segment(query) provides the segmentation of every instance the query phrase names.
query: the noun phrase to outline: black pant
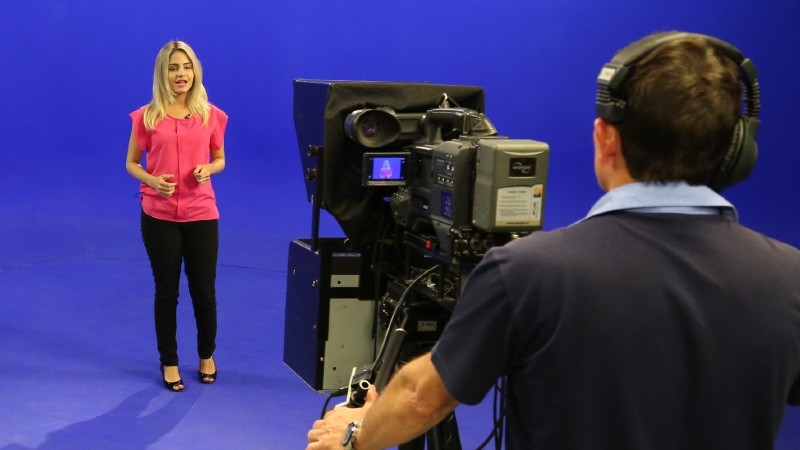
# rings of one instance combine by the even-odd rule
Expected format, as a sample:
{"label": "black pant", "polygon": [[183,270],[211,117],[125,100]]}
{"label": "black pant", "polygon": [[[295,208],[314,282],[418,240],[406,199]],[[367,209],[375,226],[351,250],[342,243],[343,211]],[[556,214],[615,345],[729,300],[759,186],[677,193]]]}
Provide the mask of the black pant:
{"label": "black pant", "polygon": [[155,284],[155,300],[154,305],[157,345],[161,364],[169,366],[178,365],[176,330],[177,326],[176,318],[182,262],[184,263],[197,329],[197,348],[198,356],[203,359],[211,357],[215,349],[217,321],[215,285],[218,250],[218,220],[211,220],[188,222],[175,222],[160,220],[141,213],[141,229],[144,244],[149,257]]}

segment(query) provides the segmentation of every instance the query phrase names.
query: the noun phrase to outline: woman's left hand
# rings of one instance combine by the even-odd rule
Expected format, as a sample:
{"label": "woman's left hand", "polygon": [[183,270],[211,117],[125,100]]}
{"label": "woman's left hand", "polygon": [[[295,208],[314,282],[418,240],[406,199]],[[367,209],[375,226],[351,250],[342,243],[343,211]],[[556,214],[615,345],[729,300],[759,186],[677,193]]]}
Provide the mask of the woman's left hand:
{"label": "woman's left hand", "polygon": [[193,172],[193,176],[194,175],[199,184],[203,184],[209,181],[211,173],[207,164],[202,164],[197,166]]}

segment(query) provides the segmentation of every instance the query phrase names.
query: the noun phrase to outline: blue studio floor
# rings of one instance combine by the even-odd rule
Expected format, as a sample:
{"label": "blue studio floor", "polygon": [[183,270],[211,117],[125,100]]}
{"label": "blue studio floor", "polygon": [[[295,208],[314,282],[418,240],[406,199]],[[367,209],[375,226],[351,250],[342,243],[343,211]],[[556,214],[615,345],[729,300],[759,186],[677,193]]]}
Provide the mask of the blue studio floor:
{"label": "blue studio floor", "polygon": [[[219,329],[217,360],[220,379],[211,387],[197,381],[193,317],[184,285],[179,310],[179,338],[182,375],[186,383],[185,393],[169,393],[160,382],[152,322],[152,291],[149,267],[134,224],[91,222],[51,224],[43,218],[19,228],[8,221],[0,229],[0,387],[0,450],[63,449],[299,449],[305,446],[306,432],[319,413],[326,398],[308,386],[282,362],[287,240],[263,238],[222,229],[223,242],[218,275]],[[478,407],[459,407],[458,416],[463,447],[474,450],[491,430],[491,395]],[[788,410],[778,450],[800,449],[800,410]],[[258,258],[259,264],[240,263]]]}
{"label": "blue studio floor", "polygon": [[[197,360],[194,343],[194,324],[186,286],[180,291],[179,322],[180,369],[187,389],[179,394],[169,392],[161,385],[152,320],[152,284],[149,266],[134,226],[119,231],[102,224],[83,224],[72,231],[62,223],[56,228],[72,236],[43,233],[35,223],[28,228],[32,235],[19,237],[6,229],[0,245],[0,418],[0,449],[299,449],[305,446],[307,430],[319,415],[326,398],[309,387],[282,362],[287,242],[266,243],[225,234],[218,276],[219,329],[217,359],[219,378],[213,386],[202,385],[196,377]],[[489,403],[459,412],[464,448],[475,448],[491,431]],[[223,256],[248,249],[269,262],[252,267],[224,263],[238,258]],[[93,233],[105,233],[104,245],[86,244]],[[118,257],[132,254],[140,258]]]}

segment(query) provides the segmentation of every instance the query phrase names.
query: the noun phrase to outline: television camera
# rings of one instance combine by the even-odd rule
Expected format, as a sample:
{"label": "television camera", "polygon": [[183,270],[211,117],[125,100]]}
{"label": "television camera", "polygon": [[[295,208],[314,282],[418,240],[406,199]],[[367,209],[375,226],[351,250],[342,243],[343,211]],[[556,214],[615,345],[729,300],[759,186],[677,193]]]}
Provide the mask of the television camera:
{"label": "television camera", "polygon": [[[479,87],[421,83],[345,82],[339,81],[295,80],[295,121],[308,198],[312,205],[312,237],[291,242],[287,286],[284,361],[314,389],[348,396],[346,402],[357,405],[371,383],[382,389],[397,365],[432,348],[442,331],[473,267],[479,262],[489,249],[541,229],[547,178],[549,147],[545,142],[501,136],[484,112],[483,90]],[[342,228],[346,238],[319,238],[320,210],[328,211]]]}
{"label": "television camera", "polygon": [[[380,188],[397,187],[386,192],[395,225],[403,229],[402,242],[451,266],[479,258],[490,248],[541,227],[542,208],[548,148],[544,143],[522,139],[509,139],[498,136],[496,130],[486,116],[474,110],[451,106],[447,95],[443,93],[438,106],[423,113],[399,115],[387,108],[358,110],[348,114],[345,124],[346,135],[366,148],[381,149],[399,141],[403,151],[387,150],[363,153],[362,186]],[[411,122],[404,128],[414,130],[407,136],[401,136],[402,120]]]}

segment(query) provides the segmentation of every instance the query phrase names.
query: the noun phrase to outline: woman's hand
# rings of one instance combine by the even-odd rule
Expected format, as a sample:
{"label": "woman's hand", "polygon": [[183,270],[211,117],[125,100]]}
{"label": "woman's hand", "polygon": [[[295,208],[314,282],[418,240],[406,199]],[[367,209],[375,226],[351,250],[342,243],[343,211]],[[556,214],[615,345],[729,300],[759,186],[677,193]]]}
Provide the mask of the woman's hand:
{"label": "woman's hand", "polygon": [[203,184],[209,181],[211,173],[207,164],[202,164],[197,166],[193,172],[193,174],[197,180],[199,184]]}
{"label": "woman's hand", "polygon": [[173,178],[174,174],[162,174],[162,175],[153,177],[152,182],[147,184],[165,197],[171,197],[175,190],[177,183],[168,182],[167,179]]}

